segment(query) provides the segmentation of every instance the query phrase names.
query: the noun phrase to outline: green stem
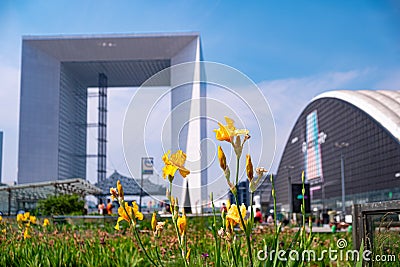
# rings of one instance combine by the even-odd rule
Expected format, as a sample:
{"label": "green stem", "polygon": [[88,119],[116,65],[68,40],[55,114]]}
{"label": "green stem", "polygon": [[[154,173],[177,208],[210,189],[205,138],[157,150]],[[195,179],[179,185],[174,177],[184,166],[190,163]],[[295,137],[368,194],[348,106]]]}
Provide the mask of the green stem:
{"label": "green stem", "polygon": [[184,248],[184,253],[183,257],[185,262],[185,266],[188,266],[189,264],[187,257],[188,250],[187,249],[187,237],[185,233],[184,238],[184,245],[183,250]]}
{"label": "green stem", "polygon": [[[247,232],[247,228],[245,224],[244,219],[241,213],[239,206],[237,191],[237,188],[236,191],[234,193],[235,200],[237,207],[241,223],[246,236],[246,240],[248,249],[249,260],[250,262],[250,266],[253,266],[253,261],[251,244],[250,237],[250,233]],[[239,168],[240,159],[241,158],[237,157],[236,174],[236,187],[238,186]]]}
{"label": "green stem", "polygon": [[238,186],[239,180],[239,169],[240,159],[241,158],[237,157],[236,168],[236,181],[235,186]]}
{"label": "green stem", "polygon": [[133,225],[134,231],[135,236],[138,241],[141,248],[144,252],[145,255],[154,266],[158,266],[154,261],[148,254],[144,246],[136,229],[136,227],[137,226]]}
{"label": "green stem", "polygon": [[274,190],[274,194],[273,198],[274,204],[274,217],[275,231],[278,236],[278,231],[277,214],[277,210],[275,190],[273,179],[271,179],[271,182],[272,190]]}
{"label": "green stem", "polygon": [[251,192],[250,199],[250,223],[248,224],[250,228],[251,230],[254,224],[254,218],[253,203],[254,194],[255,193]]}
{"label": "green stem", "polygon": [[303,232],[302,241],[303,245],[305,245],[306,239],[306,232],[305,227],[306,221],[305,204],[305,189],[304,176],[304,172],[302,175],[302,205],[301,209],[302,215],[302,221],[303,225],[302,226]]}
{"label": "green stem", "polygon": [[[275,250],[278,251],[279,249],[279,234],[280,229],[278,224],[277,221],[276,202],[276,195],[275,191],[274,180],[272,175],[272,173],[270,177],[271,185],[271,189],[273,193],[272,196],[273,196],[274,212],[274,219],[275,237]],[[278,253],[276,253],[274,259],[273,267],[274,266],[276,266]]]}
{"label": "green stem", "polygon": [[156,238],[156,255],[158,260],[160,264],[160,266],[163,266],[162,261],[160,255],[160,253],[158,247],[159,243],[160,243],[157,237]]}
{"label": "green stem", "polygon": [[[172,218],[176,234],[178,238],[179,248],[181,253],[180,253],[184,262],[185,266],[188,266],[185,255],[186,255],[183,246],[182,238],[180,234],[178,229],[177,222],[175,219],[175,211],[174,207],[171,206],[173,205],[170,205],[171,215],[172,213]],[[171,180],[169,184],[170,192],[170,204],[173,204],[172,203],[171,199],[173,198],[172,193],[172,184]],[[179,215],[179,210],[178,212],[178,217]]]}
{"label": "green stem", "polygon": [[218,238],[217,230],[218,232],[216,221],[216,213],[214,204],[212,196],[212,192],[211,194],[211,201],[213,213],[213,227],[212,227],[214,239],[215,239],[215,266],[218,267],[220,266],[221,257],[220,248],[220,241]]}
{"label": "green stem", "polygon": [[123,208],[126,214],[130,220],[133,227],[134,234],[141,248],[145,255],[151,263],[155,266],[157,266],[157,265],[154,261],[148,254],[144,246],[136,229],[136,224],[133,218],[131,218],[125,207],[124,203],[120,203],[120,206],[123,206]]}
{"label": "green stem", "polygon": [[179,233],[178,226],[177,228],[177,223],[175,219],[174,212],[175,214],[175,209],[172,205],[172,197],[173,199],[172,192],[172,183],[171,181],[169,185],[170,191],[169,189],[170,193],[170,209],[172,216],[172,218],[176,233],[178,238],[179,246],[181,246],[181,237]]}
{"label": "green stem", "polygon": [[238,265],[236,259],[236,255],[235,255],[233,247],[231,245],[231,249],[230,247],[232,255],[234,263],[235,266],[238,267]]}

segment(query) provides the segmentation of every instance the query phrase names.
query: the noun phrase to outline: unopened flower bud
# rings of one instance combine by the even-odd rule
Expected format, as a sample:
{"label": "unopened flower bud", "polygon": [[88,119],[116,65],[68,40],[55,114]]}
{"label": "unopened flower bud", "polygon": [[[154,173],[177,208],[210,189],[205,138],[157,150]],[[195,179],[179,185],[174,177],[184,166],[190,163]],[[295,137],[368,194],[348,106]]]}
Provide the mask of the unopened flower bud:
{"label": "unopened flower bud", "polygon": [[153,212],[151,223],[151,225],[153,232],[156,230],[157,222],[156,216],[156,212]]}
{"label": "unopened flower bud", "polygon": [[121,184],[119,179],[117,182],[117,184],[118,196],[122,199],[124,199],[124,194],[122,185]]}
{"label": "unopened flower bud", "polygon": [[218,236],[221,238],[224,236],[225,232],[223,228],[220,228],[218,231]]}
{"label": "unopened flower bud", "polygon": [[218,157],[221,169],[224,171],[225,171],[227,167],[226,162],[226,157],[223,151],[221,146],[218,146]]}
{"label": "unopened flower bud", "polygon": [[110,192],[112,201],[113,201],[118,198],[117,188],[116,190],[116,188],[110,188]]}
{"label": "unopened flower bud", "polygon": [[254,177],[252,161],[251,162],[251,157],[248,153],[246,156],[246,171],[248,179],[251,182],[252,181]]}

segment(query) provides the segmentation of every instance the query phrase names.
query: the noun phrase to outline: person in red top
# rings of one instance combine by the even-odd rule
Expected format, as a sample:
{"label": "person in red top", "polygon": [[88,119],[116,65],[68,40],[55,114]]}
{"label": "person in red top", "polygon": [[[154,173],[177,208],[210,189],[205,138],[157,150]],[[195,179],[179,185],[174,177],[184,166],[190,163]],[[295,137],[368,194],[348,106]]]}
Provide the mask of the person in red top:
{"label": "person in red top", "polygon": [[223,212],[227,213],[227,208],[225,203],[222,203],[222,205],[220,209],[221,214]]}
{"label": "person in red top", "polygon": [[105,206],[102,200],[100,198],[100,202],[98,206],[98,210],[100,215],[104,215],[104,212]]}
{"label": "person in red top", "polygon": [[107,207],[106,205],[107,213],[108,215],[112,215],[112,210],[113,206],[109,198],[107,201]]}
{"label": "person in red top", "polygon": [[254,218],[254,222],[257,222],[262,223],[262,214],[260,209],[258,208],[256,208],[256,212]]}

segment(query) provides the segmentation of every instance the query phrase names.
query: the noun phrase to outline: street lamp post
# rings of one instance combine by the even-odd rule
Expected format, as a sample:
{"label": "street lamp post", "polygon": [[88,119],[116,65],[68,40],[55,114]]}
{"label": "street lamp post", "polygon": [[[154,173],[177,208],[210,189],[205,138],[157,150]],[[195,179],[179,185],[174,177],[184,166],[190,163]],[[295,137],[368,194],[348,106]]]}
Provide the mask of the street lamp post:
{"label": "street lamp post", "polygon": [[142,158],[141,171],[141,177],[140,188],[139,203],[139,210],[141,213],[142,209],[142,204],[143,188],[143,161],[146,159]]}
{"label": "street lamp post", "polygon": [[349,146],[349,143],[345,142],[341,142],[343,143],[335,143],[335,147],[339,148],[341,153],[341,180],[342,198],[342,220],[346,219],[345,218],[346,207],[345,206],[345,183],[344,166],[344,162],[343,149]]}
{"label": "street lamp post", "polygon": [[322,186],[322,209],[321,220],[323,220],[323,214],[326,213],[327,208],[326,201],[326,191],[325,191],[327,186],[329,186],[337,183],[337,181],[332,181],[325,183],[327,182],[323,181]]}
{"label": "street lamp post", "polygon": [[290,171],[292,169],[294,169],[294,166],[290,165],[285,165],[287,166],[282,167],[288,171],[288,189],[289,207],[289,221],[291,221],[292,209],[292,185]]}

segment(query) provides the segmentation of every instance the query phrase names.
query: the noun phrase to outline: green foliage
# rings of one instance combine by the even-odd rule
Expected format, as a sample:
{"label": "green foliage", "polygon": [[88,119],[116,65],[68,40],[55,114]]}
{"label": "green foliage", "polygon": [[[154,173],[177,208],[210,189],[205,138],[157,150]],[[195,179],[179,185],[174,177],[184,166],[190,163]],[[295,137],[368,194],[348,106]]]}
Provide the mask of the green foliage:
{"label": "green foliage", "polygon": [[79,195],[60,195],[56,196],[52,196],[38,202],[38,207],[40,211],[43,215],[82,215],[84,208],[84,200],[80,199]]}
{"label": "green foliage", "polygon": [[[0,266],[144,266],[154,266],[143,255],[136,240],[127,223],[121,222],[124,229],[118,231],[114,229],[115,221],[100,219],[85,223],[80,220],[70,221],[73,223],[57,224],[53,222],[47,228],[42,227],[43,219],[39,219],[38,225],[31,225],[30,234],[32,238],[24,240],[15,218],[10,218],[1,225],[0,229],[7,228],[5,235],[0,232]],[[244,236],[238,235],[237,240],[229,242],[220,239],[219,246],[215,247],[215,237],[210,229],[214,227],[214,217],[190,217],[187,222],[190,226],[188,233],[191,249],[190,263],[194,266],[225,266],[235,266],[231,256],[231,250],[237,256],[237,265],[243,267],[248,267],[248,258],[246,253]],[[155,257],[155,247],[159,249],[163,267],[184,266],[177,243],[171,218],[170,217],[160,238],[157,242],[148,226],[141,221],[137,226],[144,246]],[[273,266],[274,258],[270,261],[257,260],[257,252],[266,245],[270,249],[276,249],[279,243],[280,250],[299,249],[301,234],[288,229],[280,232],[278,240],[276,239],[275,228],[271,226],[263,229],[255,229],[252,238],[254,249],[254,266]],[[335,233],[313,234],[313,238],[310,248],[316,251],[317,255],[321,255],[321,250],[329,248],[336,249],[336,241],[340,238],[346,238],[349,242],[347,249],[351,249],[351,236],[344,232]],[[311,263],[291,262],[277,262],[275,266],[330,266],[329,257],[323,261]],[[218,215],[215,219],[216,231],[222,227],[222,218]],[[353,266],[352,262],[339,262],[337,266]],[[396,261],[392,266],[398,266]],[[144,220],[150,221],[149,217]]]}

